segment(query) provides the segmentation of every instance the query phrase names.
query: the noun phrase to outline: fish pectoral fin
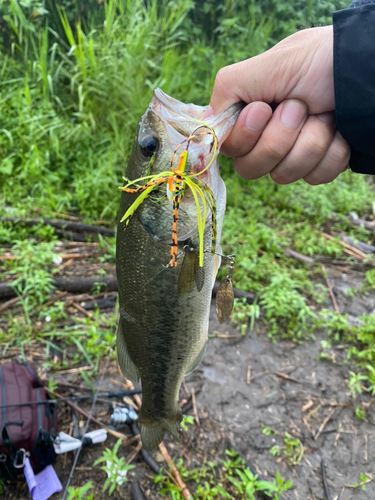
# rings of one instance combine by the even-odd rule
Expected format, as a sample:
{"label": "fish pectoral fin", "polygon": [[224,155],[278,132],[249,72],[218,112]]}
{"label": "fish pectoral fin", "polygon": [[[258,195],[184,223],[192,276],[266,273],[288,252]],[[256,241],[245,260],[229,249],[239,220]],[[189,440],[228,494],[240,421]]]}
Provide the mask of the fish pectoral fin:
{"label": "fish pectoral fin", "polygon": [[184,256],[179,277],[178,285],[178,289],[179,297],[191,291],[196,283],[196,273],[198,265],[198,254],[194,251],[190,251],[189,249],[185,249]]}
{"label": "fish pectoral fin", "polygon": [[199,354],[197,356],[192,363],[188,368],[185,373],[185,377],[186,376],[193,372],[198,366],[204,357],[206,352],[208,341],[209,340],[207,340]]}
{"label": "fish pectoral fin", "polygon": [[178,291],[180,296],[193,290],[194,282],[199,293],[202,289],[204,284],[205,277],[204,268],[199,266],[199,255],[197,251],[193,249],[186,249],[180,272],[178,286]]}
{"label": "fish pectoral fin", "polygon": [[178,409],[178,414],[175,420],[172,421],[163,419],[158,421],[146,422],[142,421],[142,417],[140,417],[139,424],[142,442],[144,449],[150,451],[156,449],[162,441],[166,432],[173,436],[172,437],[178,441],[181,441],[181,428],[180,423],[182,419],[180,409]]}
{"label": "fish pectoral fin", "polygon": [[133,382],[138,382],[140,378],[140,374],[138,368],[132,360],[128,351],[122,330],[121,325],[121,318],[120,320],[117,332],[117,353],[119,365],[124,376]]}

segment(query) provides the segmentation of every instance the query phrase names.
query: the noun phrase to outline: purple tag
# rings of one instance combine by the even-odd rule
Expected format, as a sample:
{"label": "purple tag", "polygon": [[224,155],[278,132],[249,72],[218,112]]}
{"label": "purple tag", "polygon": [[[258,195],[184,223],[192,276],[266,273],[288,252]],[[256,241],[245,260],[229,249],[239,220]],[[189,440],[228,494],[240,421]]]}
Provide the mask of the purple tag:
{"label": "purple tag", "polygon": [[46,500],[52,496],[53,494],[62,490],[62,486],[52,466],[50,465],[46,467],[43,471],[36,475],[35,476],[28,457],[25,460],[24,473],[32,499],[35,500]]}

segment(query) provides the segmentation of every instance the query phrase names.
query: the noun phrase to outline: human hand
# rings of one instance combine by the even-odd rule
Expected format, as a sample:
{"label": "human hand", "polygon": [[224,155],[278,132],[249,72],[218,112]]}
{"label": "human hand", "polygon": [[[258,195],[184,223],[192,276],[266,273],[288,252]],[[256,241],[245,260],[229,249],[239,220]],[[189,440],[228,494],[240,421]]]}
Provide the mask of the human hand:
{"label": "human hand", "polygon": [[[336,129],[334,117],[335,107],[333,73],[333,26],[328,26],[303,30],[288,37],[266,52],[250,59],[222,68],[217,74],[207,116],[212,113],[216,115],[238,101],[249,103],[242,111],[231,133],[223,145],[222,152],[225,156],[235,157],[234,166],[238,173],[247,179],[256,179],[268,173],[275,182],[286,184],[302,178],[310,184],[315,185],[330,182],[348,167],[351,148]],[[272,112],[271,104],[278,103],[277,108]]]}

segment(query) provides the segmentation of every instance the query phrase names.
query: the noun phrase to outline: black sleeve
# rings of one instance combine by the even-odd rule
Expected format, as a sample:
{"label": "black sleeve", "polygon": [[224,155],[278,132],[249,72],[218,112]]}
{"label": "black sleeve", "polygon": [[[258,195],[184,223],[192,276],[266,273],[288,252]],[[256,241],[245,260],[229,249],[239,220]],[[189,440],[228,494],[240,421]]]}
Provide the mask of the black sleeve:
{"label": "black sleeve", "polygon": [[351,148],[350,166],[353,171],[359,173],[375,174],[375,4],[366,0],[356,0],[349,9],[338,11],[333,14],[334,42],[334,76],[336,116],[338,130],[348,142]]}

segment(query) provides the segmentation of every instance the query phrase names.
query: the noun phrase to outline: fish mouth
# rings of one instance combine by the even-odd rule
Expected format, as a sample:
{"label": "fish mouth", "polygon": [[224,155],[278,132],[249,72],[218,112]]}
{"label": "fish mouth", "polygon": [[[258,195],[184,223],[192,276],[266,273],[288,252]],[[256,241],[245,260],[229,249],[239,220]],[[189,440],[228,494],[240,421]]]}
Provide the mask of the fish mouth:
{"label": "fish mouth", "polygon": [[170,118],[175,115],[179,115],[180,117],[184,117],[190,121],[195,118],[201,120],[208,106],[200,106],[190,103],[186,104],[174,98],[169,96],[163,92],[160,88],[155,88],[153,94],[153,98],[151,102],[151,106],[154,105],[155,107],[155,111],[162,117]]}
{"label": "fish mouth", "polygon": [[[153,93],[153,97],[149,106],[158,117],[169,124],[177,131],[181,134],[187,137],[198,127],[206,124],[214,129],[218,142],[219,147],[225,140],[244,106],[243,102],[234,104],[217,116],[210,116],[202,120],[208,106],[200,106],[190,103],[186,104],[165,94],[160,88],[156,88]],[[198,172],[200,163],[198,161],[196,167]]]}

